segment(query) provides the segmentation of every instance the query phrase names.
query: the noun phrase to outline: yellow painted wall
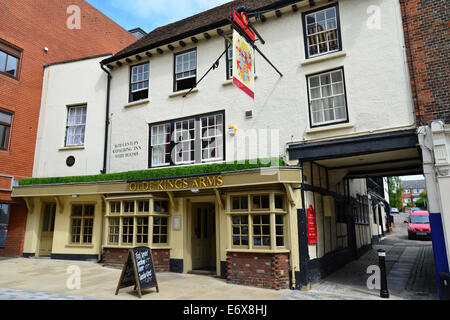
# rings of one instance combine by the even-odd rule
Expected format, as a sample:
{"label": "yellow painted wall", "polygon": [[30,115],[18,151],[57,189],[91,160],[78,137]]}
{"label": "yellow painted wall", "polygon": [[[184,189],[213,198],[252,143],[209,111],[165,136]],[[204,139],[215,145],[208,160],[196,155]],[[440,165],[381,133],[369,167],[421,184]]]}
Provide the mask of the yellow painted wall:
{"label": "yellow painted wall", "polygon": [[33,210],[28,212],[27,216],[25,237],[24,240],[24,253],[37,253],[38,247],[38,239],[40,235],[40,223],[41,215],[40,213],[42,204],[39,198],[36,198],[31,200],[33,206]]}
{"label": "yellow painted wall", "polygon": [[[52,251],[53,254],[85,254],[92,255],[101,253],[102,228],[104,212],[103,201],[101,196],[80,196],[79,198],[75,199],[71,197],[61,197],[63,206],[63,211],[61,214],[59,207],[57,206],[55,221],[55,226]],[[90,204],[95,205],[92,240],[92,244],[88,245],[71,244],[71,217],[72,205],[76,204]]]}

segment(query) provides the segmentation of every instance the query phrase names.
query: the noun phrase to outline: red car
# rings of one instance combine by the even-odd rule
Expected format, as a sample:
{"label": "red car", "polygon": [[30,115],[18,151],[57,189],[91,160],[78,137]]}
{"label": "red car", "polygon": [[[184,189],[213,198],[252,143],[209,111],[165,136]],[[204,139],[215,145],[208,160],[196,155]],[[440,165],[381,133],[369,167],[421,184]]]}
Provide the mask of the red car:
{"label": "red car", "polygon": [[431,238],[431,230],[429,216],[429,211],[414,211],[409,215],[408,220],[404,222],[408,224],[408,239],[418,238],[420,237],[427,238]]}

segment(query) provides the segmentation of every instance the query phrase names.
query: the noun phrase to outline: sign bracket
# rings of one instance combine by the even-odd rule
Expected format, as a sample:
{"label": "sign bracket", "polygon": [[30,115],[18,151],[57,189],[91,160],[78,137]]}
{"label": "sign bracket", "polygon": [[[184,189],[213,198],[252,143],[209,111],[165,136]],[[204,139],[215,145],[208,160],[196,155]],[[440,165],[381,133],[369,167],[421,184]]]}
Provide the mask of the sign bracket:
{"label": "sign bracket", "polygon": [[194,87],[193,87],[187,92],[183,95],[183,99],[184,98],[190,93],[191,93],[194,88],[208,75],[211,70],[215,70],[219,65],[219,62],[222,57],[226,54],[229,48],[230,44],[229,44],[226,49],[219,57],[214,63],[202,77],[195,85]]}
{"label": "sign bracket", "polygon": [[[279,77],[283,77],[283,75],[274,65],[261,51],[254,43],[254,41],[248,37],[245,33],[246,32],[242,32],[242,29],[238,26],[236,24],[229,16],[228,19],[234,30],[236,30],[240,35],[246,39],[248,43],[250,43],[253,48],[259,53],[260,53],[264,60],[266,60],[274,70],[281,76]],[[260,37],[259,33],[255,32],[258,36],[258,37],[261,42],[261,43],[265,44],[265,41]],[[254,27],[249,25],[253,32]]]}

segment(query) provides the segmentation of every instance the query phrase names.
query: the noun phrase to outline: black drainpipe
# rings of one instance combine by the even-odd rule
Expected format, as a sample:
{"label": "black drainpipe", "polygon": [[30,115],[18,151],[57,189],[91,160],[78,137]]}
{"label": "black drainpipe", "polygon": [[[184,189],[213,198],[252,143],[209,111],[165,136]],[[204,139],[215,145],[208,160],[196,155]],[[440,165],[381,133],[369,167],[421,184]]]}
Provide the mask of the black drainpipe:
{"label": "black drainpipe", "polygon": [[101,69],[106,72],[108,76],[107,87],[106,111],[105,120],[105,132],[104,151],[103,168],[101,171],[102,174],[106,174],[107,157],[108,137],[109,126],[110,122],[109,118],[110,102],[110,87],[112,76],[111,74],[105,67],[102,63],[100,63]]}

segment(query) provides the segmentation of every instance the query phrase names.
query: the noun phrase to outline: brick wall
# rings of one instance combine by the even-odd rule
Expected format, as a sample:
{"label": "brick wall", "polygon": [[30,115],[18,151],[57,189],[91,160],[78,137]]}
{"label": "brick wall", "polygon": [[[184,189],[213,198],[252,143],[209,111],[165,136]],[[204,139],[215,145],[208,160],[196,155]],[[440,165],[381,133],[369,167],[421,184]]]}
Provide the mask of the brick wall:
{"label": "brick wall", "polygon": [[450,25],[448,18],[448,1],[436,0],[399,0],[402,8],[403,23],[408,60],[411,79],[411,84],[416,112],[416,120],[418,125],[427,125],[431,120],[441,119],[450,124],[450,97],[448,93],[450,89],[449,73],[450,57],[448,53],[448,32]]}
{"label": "brick wall", "polygon": [[27,208],[24,202],[17,203],[13,203],[10,211],[15,213],[11,214],[9,222],[5,248],[0,248],[0,256],[7,257],[17,257],[21,255],[23,251],[25,230],[26,228]]}
{"label": "brick wall", "polygon": [[276,289],[276,290],[289,288],[289,253],[276,254],[268,253],[245,253],[229,252],[227,255],[227,280],[232,283],[237,284]]}
{"label": "brick wall", "polygon": [[[0,74],[0,110],[11,112],[13,116],[9,150],[0,150],[0,174],[14,176],[16,180],[32,175],[36,138],[40,107],[43,76],[43,64],[108,53],[115,53],[137,40],[131,34],[83,0],[0,0],[0,39],[22,50],[22,56],[20,61],[19,76],[17,80],[4,75]],[[67,13],[67,8],[71,5],[77,5],[80,9],[81,22],[80,29],[67,29],[67,20],[72,15]],[[21,229],[25,227],[25,222],[20,211],[13,208],[11,211],[10,230]],[[0,201],[11,202],[10,192],[0,192]],[[8,248],[3,251],[12,252],[12,246],[19,249],[20,245],[8,241]],[[13,224],[20,222],[24,224],[19,226]],[[45,47],[49,48],[48,52],[43,51]],[[15,254],[20,256],[22,251]]]}
{"label": "brick wall", "polygon": [[[103,255],[102,262],[106,265],[122,267],[126,260],[128,253],[128,249],[112,248],[105,248],[103,251]],[[152,249],[152,258],[155,270],[155,272],[169,272],[170,266],[170,249]]]}

